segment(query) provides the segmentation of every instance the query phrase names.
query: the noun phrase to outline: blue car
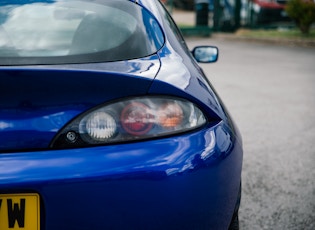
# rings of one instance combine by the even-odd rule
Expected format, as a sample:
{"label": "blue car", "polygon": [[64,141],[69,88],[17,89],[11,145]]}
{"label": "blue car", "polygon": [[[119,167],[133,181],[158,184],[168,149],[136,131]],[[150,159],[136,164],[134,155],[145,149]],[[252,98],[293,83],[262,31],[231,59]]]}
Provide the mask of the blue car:
{"label": "blue car", "polygon": [[135,229],[140,230],[197,229],[238,229],[238,212],[241,193],[242,143],[240,134],[223,104],[197,63],[214,63],[218,57],[218,48],[211,46],[199,46],[189,50],[175,23],[161,2],[157,0],[2,0],[0,4],[0,229],[49,230],[74,230]]}

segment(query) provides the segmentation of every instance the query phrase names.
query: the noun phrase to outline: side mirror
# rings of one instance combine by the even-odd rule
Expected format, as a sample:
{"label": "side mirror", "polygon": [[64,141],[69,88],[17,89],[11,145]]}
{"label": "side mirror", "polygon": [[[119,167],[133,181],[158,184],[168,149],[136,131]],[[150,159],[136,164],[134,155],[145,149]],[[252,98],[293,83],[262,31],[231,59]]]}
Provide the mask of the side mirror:
{"label": "side mirror", "polygon": [[213,46],[197,46],[192,50],[192,54],[196,61],[202,63],[212,63],[217,61],[218,60],[219,52],[218,48]]}

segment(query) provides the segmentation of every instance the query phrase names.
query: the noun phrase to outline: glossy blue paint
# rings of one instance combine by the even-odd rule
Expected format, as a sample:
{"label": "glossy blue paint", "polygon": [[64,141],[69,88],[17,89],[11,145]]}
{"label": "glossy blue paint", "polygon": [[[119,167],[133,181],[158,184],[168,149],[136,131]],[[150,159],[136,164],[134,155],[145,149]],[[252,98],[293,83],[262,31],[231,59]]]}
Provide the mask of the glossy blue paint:
{"label": "glossy blue paint", "polygon": [[215,93],[212,89],[208,82],[203,78],[203,74],[193,67],[193,63],[186,61],[188,60],[183,59],[183,55],[181,55],[171,48],[169,44],[167,44],[159,51],[159,55],[163,64],[162,64],[158,75],[152,85],[150,89],[150,93],[155,94],[161,94],[165,92],[169,94],[180,95],[192,101],[197,101],[198,104],[202,104],[202,109],[206,110],[209,115],[213,118],[218,117],[221,119],[225,119],[226,116],[219,102]]}
{"label": "glossy blue paint", "polygon": [[111,146],[54,151],[44,151],[10,154],[0,154],[0,191],[5,192],[21,192],[29,190],[41,194],[46,218],[45,229],[70,229],[67,223],[71,223],[71,228],[77,229],[110,228],[114,227],[118,229],[125,228],[131,225],[138,229],[165,229],[180,226],[184,229],[205,229],[212,226],[218,229],[224,229],[229,223],[237,198],[242,157],[240,144],[237,138],[222,121],[214,127],[208,127],[196,132],[165,139]]}
{"label": "glossy blue paint", "polygon": [[[18,149],[37,149],[48,148],[51,141],[56,134],[62,127],[76,116],[85,111],[106,102],[120,98],[128,97],[146,93],[151,83],[159,68],[160,64],[156,56],[136,61],[100,64],[57,66],[47,69],[43,68],[43,66],[30,68],[0,68],[0,94],[2,99],[0,102],[0,140],[0,151]],[[120,74],[114,73],[119,70]]]}
{"label": "glossy blue paint", "polygon": [[[116,62],[54,65],[0,66],[0,193],[6,194],[35,192],[41,196],[41,230],[130,229],[199,229],[228,229],[234,212],[237,212],[241,178],[243,152],[241,136],[220,99],[191,54],[181,37],[180,33],[159,2],[152,0],[135,1],[157,20],[145,25],[151,29],[161,25],[162,31],[152,36],[165,39],[165,43],[157,53],[143,58]],[[143,141],[72,149],[51,149],[49,145],[58,132],[76,117],[90,109],[118,100],[134,96],[143,97],[152,95],[174,96],[191,101],[202,110],[208,121],[206,125],[196,130],[171,136]]]}
{"label": "glossy blue paint", "polygon": [[204,129],[198,132],[184,135],[176,137],[144,142],[108,146],[104,147],[85,148],[68,150],[43,151],[11,154],[0,154],[0,164],[1,168],[0,183],[4,184],[8,182],[13,183],[27,183],[35,181],[49,181],[69,179],[81,179],[100,176],[103,178],[120,175],[129,174],[136,172],[160,172],[163,177],[192,170],[202,161],[206,163],[229,154],[234,144],[232,139],[234,135],[221,123],[213,128]]}

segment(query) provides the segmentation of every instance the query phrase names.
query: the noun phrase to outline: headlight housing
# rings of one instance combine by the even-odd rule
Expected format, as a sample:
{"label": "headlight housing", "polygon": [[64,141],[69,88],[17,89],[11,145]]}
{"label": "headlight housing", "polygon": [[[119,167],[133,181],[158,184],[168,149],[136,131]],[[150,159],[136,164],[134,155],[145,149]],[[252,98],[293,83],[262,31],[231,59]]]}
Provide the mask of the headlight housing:
{"label": "headlight housing", "polygon": [[140,98],[134,98],[108,104],[102,106],[91,110],[81,115],[75,119],[59,132],[51,144],[51,148],[84,147],[82,146],[98,145],[147,139],[175,134],[184,132],[198,128],[206,124],[206,118],[199,108],[192,103],[186,100],[176,98],[162,97],[142,97]]}

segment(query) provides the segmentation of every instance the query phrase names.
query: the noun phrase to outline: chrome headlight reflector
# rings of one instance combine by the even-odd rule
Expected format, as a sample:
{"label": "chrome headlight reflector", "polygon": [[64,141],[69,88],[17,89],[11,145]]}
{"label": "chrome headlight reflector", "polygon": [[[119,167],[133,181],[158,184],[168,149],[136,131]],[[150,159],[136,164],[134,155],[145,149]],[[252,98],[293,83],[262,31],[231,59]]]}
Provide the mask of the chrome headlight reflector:
{"label": "chrome headlight reflector", "polygon": [[79,132],[82,137],[82,139],[88,142],[95,141],[105,141],[113,137],[115,134],[117,130],[117,124],[113,116],[112,116],[105,111],[99,110],[98,110],[86,116],[80,121],[79,126]]}

